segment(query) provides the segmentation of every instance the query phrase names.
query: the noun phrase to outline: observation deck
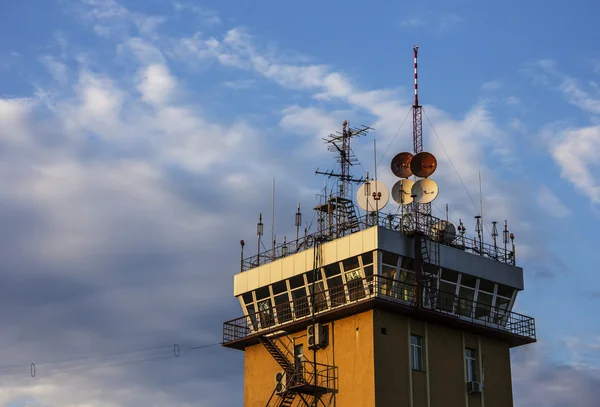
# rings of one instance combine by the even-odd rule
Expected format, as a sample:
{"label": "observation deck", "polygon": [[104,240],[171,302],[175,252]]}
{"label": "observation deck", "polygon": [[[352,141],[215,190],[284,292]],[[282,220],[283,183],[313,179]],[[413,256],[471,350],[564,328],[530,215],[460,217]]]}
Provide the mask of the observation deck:
{"label": "observation deck", "polygon": [[[523,290],[523,270],[515,265],[515,252],[493,245],[483,244],[465,236],[446,239],[430,226],[440,220],[433,217],[418,230],[423,237],[424,277],[419,297],[414,270],[415,252],[413,230],[407,230],[396,217],[367,215],[359,219],[360,230],[338,238],[324,239],[317,233],[242,260],[240,273],[234,276],[234,295],[238,297],[244,311],[244,316],[225,322],[223,329],[223,346],[241,349],[258,342],[262,336],[281,331],[297,331],[311,324],[313,311],[318,322],[325,322],[373,308],[383,308],[405,315],[504,340],[514,347],[536,342],[534,319],[511,311],[518,291]],[[315,264],[320,266],[314,273]]]}

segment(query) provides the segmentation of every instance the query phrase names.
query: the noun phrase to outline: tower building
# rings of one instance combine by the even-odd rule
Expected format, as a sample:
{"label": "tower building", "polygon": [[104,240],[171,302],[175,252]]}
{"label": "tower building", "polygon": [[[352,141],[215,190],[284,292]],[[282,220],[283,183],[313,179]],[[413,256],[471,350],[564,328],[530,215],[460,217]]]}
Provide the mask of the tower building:
{"label": "tower building", "polygon": [[[391,189],[377,179],[353,177],[349,171],[356,159],[350,146],[351,141],[368,133],[370,127],[352,128],[345,121],[342,130],[326,138],[327,145],[337,156],[339,170],[318,172],[336,180],[337,187],[323,193],[320,204],[315,207],[318,230],[300,236],[301,216],[299,207],[296,216],[297,240],[285,241],[269,250],[261,250],[262,216],[257,229],[259,253],[245,258],[242,251],[240,270],[234,277],[234,294],[240,301],[244,316],[223,323],[223,346],[244,351],[244,407],[284,406],[391,407],[509,407],[513,405],[511,375],[510,348],[536,342],[534,319],[512,311],[518,292],[524,290],[523,269],[516,264],[514,239],[505,222],[501,245],[497,241],[496,222],[492,222],[491,243],[484,243],[484,225],[480,213],[476,217],[476,237],[468,237],[461,220],[457,228],[451,222],[437,218],[431,214],[431,203],[437,195],[437,184],[431,178],[437,167],[435,156],[423,151],[421,114],[417,89],[417,50],[415,46],[415,101],[413,107],[413,153],[401,152],[391,160],[391,170],[399,179]],[[353,185],[360,185],[355,194],[351,193]],[[390,196],[398,205],[388,205]]]}

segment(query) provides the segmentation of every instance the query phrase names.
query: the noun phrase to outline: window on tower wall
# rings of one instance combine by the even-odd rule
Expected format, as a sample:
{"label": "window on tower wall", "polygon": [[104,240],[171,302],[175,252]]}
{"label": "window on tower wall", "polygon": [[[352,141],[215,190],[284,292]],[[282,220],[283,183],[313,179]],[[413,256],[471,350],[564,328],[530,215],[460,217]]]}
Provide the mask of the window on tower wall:
{"label": "window on tower wall", "polygon": [[467,382],[472,382],[477,381],[477,369],[476,350],[471,349],[466,347],[465,352],[466,374]]}
{"label": "window on tower wall", "polygon": [[415,335],[411,335],[411,366],[413,370],[423,371],[424,369],[423,358],[423,354],[422,337]]}

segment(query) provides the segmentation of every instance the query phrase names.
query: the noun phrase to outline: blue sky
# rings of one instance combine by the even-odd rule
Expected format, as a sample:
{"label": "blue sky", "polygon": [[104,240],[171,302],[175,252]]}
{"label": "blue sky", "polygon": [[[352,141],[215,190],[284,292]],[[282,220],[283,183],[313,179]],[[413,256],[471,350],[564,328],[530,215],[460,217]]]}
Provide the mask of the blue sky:
{"label": "blue sky", "polygon": [[[33,405],[65,405],[66,401],[95,405],[141,405],[155,399],[176,407],[200,399],[208,406],[231,382],[235,387],[219,405],[241,404],[242,356],[223,349],[200,357],[148,363],[162,374],[137,366],[107,371],[95,369],[77,377],[27,377],[30,361],[188,341],[190,346],[220,341],[221,322],[242,314],[231,293],[240,239],[253,240],[258,212],[270,213],[270,179],[277,177],[277,235],[292,236],[296,202],[310,208],[323,181],[313,171],[333,164],[320,138],[339,129],[343,120],[375,127],[382,181],[393,184],[388,164],[394,153],[411,149],[410,119],[400,127],[412,101],[412,46],[419,44],[420,100],[425,110],[425,148],[438,156],[436,215],[449,202],[451,220],[462,219],[473,234],[478,170],[482,172],[485,222],[507,220],[516,237],[518,262],[525,268],[525,290],[518,298],[516,310],[536,318],[539,344],[513,352],[515,406],[587,406],[597,399],[600,380],[600,319],[594,318],[600,303],[597,238],[600,221],[600,54],[596,24],[599,6],[591,1],[544,1],[488,3],[463,0],[418,2],[410,4],[386,2],[284,2],[133,0],[52,0],[35,2],[6,2],[0,8],[0,177],[5,188],[0,192],[3,267],[1,295],[8,323],[14,330],[0,335],[0,352],[8,363],[24,366],[25,376],[9,374],[0,396],[4,406],[24,400]],[[355,150],[364,168],[373,171],[372,137],[355,143]],[[564,401],[564,392],[579,397]]]}

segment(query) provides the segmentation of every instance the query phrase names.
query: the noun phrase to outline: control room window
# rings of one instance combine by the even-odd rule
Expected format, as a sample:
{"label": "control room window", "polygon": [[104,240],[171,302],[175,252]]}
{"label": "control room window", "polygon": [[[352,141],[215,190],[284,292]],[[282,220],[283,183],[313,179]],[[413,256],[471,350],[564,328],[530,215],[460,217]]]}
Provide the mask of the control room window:
{"label": "control room window", "polygon": [[477,381],[476,366],[477,366],[476,359],[476,350],[465,348],[465,354],[466,370],[467,382],[472,382]]}
{"label": "control room window", "polygon": [[423,364],[423,356],[422,337],[415,335],[411,335],[411,365],[413,370],[424,371]]}

